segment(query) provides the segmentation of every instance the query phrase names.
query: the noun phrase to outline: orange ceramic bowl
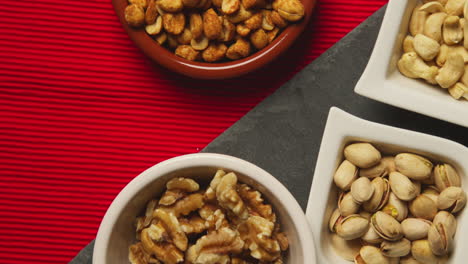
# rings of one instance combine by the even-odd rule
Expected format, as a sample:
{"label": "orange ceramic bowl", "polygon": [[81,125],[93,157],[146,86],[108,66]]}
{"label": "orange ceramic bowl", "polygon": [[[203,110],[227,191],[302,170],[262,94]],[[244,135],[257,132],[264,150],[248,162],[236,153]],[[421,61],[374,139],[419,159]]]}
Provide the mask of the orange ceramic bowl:
{"label": "orange ceramic bowl", "polygon": [[131,38],[140,49],[149,57],[154,61],[167,68],[178,73],[200,79],[222,79],[236,77],[258,69],[270,62],[287,49],[299,36],[306,26],[312,13],[316,0],[301,0],[305,8],[305,17],[299,22],[292,23],[277,36],[274,41],[264,48],[243,59],[228,62],[216,63],[195,62],[187,60],[177,56],[171,51],[160,45],[147,34],[144,29],[135,29],[129,26],[125,20],[124,15],[124,9],[128,4],[128,0],[112,0],[114,8],[121,23]]}

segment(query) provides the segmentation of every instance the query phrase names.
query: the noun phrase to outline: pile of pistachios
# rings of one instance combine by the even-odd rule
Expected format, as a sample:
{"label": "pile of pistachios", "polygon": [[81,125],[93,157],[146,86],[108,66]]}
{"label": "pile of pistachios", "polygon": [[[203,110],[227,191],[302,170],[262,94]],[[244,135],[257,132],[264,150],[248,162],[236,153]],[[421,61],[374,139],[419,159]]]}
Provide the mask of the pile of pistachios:
{"label": "pile of pistachios", "polygon": [[445,163],[434,165],[429,159],[412,153],[401,153],[394,156],[382,156],[381,152],[369,143],[354,143],[345,147],[344,152],[345,159],[339,166],[334,175],[334,182],[340,190],[337,207],[330,216],[329,225],[332,245],[338,255],[357,264],[418,263],[440,264],[447,261],[454,246],[454,237],[457,227],[456,215],[464,208],[467,200],[466,194],[461,188],[461,178],[453,166]]}

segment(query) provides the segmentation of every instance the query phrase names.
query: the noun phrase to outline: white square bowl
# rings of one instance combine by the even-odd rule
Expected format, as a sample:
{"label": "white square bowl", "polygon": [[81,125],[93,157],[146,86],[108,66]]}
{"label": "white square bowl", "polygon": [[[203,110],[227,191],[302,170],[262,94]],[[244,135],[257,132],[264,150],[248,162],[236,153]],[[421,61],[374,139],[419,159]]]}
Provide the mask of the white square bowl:
{"label": "white square bowl", "polygon": [[402,42],[408,31],[408,26],[412,11],[420,0],[390,0],[383,20],[381,28],[370,59],[366,68],[355,88],[356,93],[381,102],[460,125],[468,127],[468,100],[454,100],[447,91],[436,86],[431,85],[422,80],[411,79],[402,75],[397,68],[397,62],[402,54]]}
{"label": "white square bowl", "polygon": [[[311,226],[316,247],[317,263],[324,264],[345,264],[350,262],[344,260],[335,253],[330,243],[330,232],[328,228],[329,218],[337,203],[337,188],[333,183],[333,176],[336,169],[343,159],[343,148],[351,142],[362,141],[372,143],[385,154],[394,154],[405,151],[423,155],[434,161],[446,162],[451,164],[456,168],[462,179],[462,188],[468,192],[468,148],[460,144],[442,138],[371,122],[353,116],[333,106],[330,111],[321,144],[314,175],[306,213],[307,218]],[[458,226],[455,241],[455,249],[448,263],[453,264],[467,263],[468,255],[468,245],[467,241],[468,233],[468,208],[457,216]]]}

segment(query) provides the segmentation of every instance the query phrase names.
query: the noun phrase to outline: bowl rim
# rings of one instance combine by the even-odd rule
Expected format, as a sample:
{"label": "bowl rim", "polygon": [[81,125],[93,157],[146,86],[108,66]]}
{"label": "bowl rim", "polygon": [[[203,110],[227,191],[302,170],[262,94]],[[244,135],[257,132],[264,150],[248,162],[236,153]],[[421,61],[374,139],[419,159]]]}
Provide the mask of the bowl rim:
{"label": "bowl rim", "polygon": [[128,0],[112,0],[115,12],[121,24],[131,39],[140,50],[148,57],[159,64],[175,72],[197,79],[222,79],[238,77],[260,68],[271,62],[290,47],[306,27],[309,21],[317,0],[299,0],[303,3],[305,10],[305,16],[300,22],[291,24],[271,43],[266,47],[243,59],[237,60],[230,62],[217,63],[193,62],[179,57],[157,43],[146,33],[144,29],[134,29],[127,24],[124,17],[124,9],[128,4]]}
{"label": "bowl rim", "polygon": [[[394,54],[395,45],[399,45],[397,40],[402,37],[399,25],[403,24],[404,15],[410,2],[420,0],[390,0],[387,7],[377,39],[368,63],[364,71],[356,85],[354,91],[358,94],[388,104],[439,119],[466,127],[468,127],[468,101],[453,99],[447,92],[442,96],[434,99],[434,96],[410,89],[403,93],[398,90],[392,88],[400,85],[387,77],[389,68]],[[420,80],[412,80],[416,82]]]}
{"label": "bowl rim", "polygon": [[314,243],[309,225],[304,213],[297,201],[285,186],[269,173],[257,166],[247,161],[228,155],[212,153],[194,153],[180,156],[163,161],[145,170],[126,185],[115,198],[104,215],[98,230],[93,250],[93,264],[99,264],[106,263],[106,254],[110,236],[118,217],[123,210],[126,203],[139,193],[139,191],[154,181],[167,174],[181,169],[193,167],[220,167],[233,170],[260,183],[272,193],[282,193],[281,197],[278,199],[284,206],[293,221],[293,225],[297,226],[301,232],[298,232],[298,238],[304,250],[302,258],[305,260],[315,260],[315,256]]}
{"label": "bowl rim", "polygon": [[[455,163],[462,166],[460,174],[464,175],[464,189],[468,189],[468,165],[463,165],[468,163],[468,148],[459,143],[447,139],[409,130],[394,127],[365,120],[352,115],[336,107],[332,107],[329,112],[317,160],[306,212],[306,216],[309,221],[315,241],[320,241],[316,243],[317,261],[323,264],[342,264],[350,263],[346,261],[340,262],[332,261],[328,259],[321,249],[324,242],[323,235],[324,217],[327,207],[329,191],[333,182],[333,175],[338,165],[339,152],[342,148],[345,141],[350,138],[358,138],[364,141],[381,143],[391,145],[405,146],[409,149],[422,151],[450,159]],[[459,232],[464,234],[468,233],[468,224]],[[468,252],[463,253],[465,258],[468,257]],[[456,247],[461,247],[460,242]],[[320,214],[320,218],[316,216]]]}

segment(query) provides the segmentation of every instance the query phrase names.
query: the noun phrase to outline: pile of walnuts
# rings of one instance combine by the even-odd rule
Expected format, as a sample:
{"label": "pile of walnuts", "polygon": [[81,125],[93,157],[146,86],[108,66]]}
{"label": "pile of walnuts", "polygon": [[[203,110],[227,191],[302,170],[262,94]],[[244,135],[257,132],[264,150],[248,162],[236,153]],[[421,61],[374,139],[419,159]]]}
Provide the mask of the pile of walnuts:
{"label": "pile of walnuts", "polygon": [[174,51],[177,56],[193,61],[218,62],[226,59],[235,60],[247,57],[255,51],[265,47],[274,40],[281,30],[287,27],[289,23],[301,20],[304,15],[304,7],[299,0],[129,0],[129,4],[125,9],[125,18],[128,24],[135,28],[144,27],[146,32],[160,44],[165,46]]}
{"label": "pile of walnuts", "polygon": [[159,200],[151,200],[147,205],[145,215],[137,218],[136,223],[137,242],[129,247],[129,259],[132,264],[162,263],[167,264],[185,263],[190,264],[200,263],[227,264],[283,264],[282,254],[290,247],[287,237],[281,230],[280,225],[271,205],[267,204],[260,193],[249,186],[238,182],[237,176],[233,172],[227,173],[222,170],[218,170],[206,190],[202,190],[197,182],[189,178],[175,178],[167,182],[165,191]]}

